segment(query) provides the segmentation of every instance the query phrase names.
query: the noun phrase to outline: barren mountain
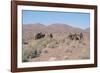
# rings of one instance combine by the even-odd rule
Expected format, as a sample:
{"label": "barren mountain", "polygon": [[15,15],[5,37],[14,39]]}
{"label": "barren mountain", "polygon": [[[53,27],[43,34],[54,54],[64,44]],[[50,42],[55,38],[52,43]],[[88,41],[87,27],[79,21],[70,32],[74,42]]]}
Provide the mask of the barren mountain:
{"label": "barren mountain", "polygon": [[45,26],[44,25],[39,23],[34,23],[36,24],[25,24],[27,25],[24,24],[22,28],[23,34],[23,40],[26,40],[24,41],[31,39],[29,38],[33,38],[31,37],[36,33],[40,32],[42,28],[43,29]]}
{"label": "barren mountain", "polygon": [[29,24],[23,25],[23,31],[27,31],[25,32],[30,31],[36,32],[39,31],[46,26],[43,26],[45,25],[38,23],[34,23],[36,24]]}
{"label": "barren mountain", "polygon": [[54,32],[69,32],[74,31],[79,32],[77,31],[82,31],[82,29],[76,28],[73,27],[65,24],[61,24],[57,23],[56,24],[52,24],[46,27],[45,30],[45,31]]}
{"label": "barren mountain", "polygon": [[33,37],[33,35],[40,32],[51,33],[64,33],[77,32],[86,32],[90,29],[86,29],[86,31],[82,29],[74,27],[73,27],[69,25],[58,23],[53,24],[46,26],[42,24],[38,23],[34,23],[36,24],[29,24],[23,25],[23,38],[24,40],[28,40]]}

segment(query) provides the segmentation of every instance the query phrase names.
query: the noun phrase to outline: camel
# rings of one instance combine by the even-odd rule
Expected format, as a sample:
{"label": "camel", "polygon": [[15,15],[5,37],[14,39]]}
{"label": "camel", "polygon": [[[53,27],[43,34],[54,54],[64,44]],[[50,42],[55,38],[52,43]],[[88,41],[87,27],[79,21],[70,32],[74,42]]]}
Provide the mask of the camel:
{"label": "camel", "polygon": [[69,39],[72,40],[79,40],[83,39],[83,33],[82,32],[79,34],[73,33],[75,34],[70,33],[68,36]]}

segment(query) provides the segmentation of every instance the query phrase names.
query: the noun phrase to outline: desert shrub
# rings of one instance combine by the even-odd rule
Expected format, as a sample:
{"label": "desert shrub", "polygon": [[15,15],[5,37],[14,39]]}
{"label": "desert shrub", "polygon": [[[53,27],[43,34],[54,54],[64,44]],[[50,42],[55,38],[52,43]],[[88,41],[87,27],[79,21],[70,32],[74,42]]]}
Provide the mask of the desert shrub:
{"label": "desert shrub", "polygon": [[70,49],[68,49],[64,52],[71,53],[72,53],[72,50]]}
{"label": "desert shrub", "polygon": [[56,43],[55,40],[51,38],[50,38],[46,37],[48,38],[43,38],[38,40],[37,42],[36,40],[36,44],[34,44],[33,43],[32,48],[38,49],[42,49],[46,47],[47,47],[47,45],[53,42],[55,42],[57,45],[57,41]]}
{"label": "desert shrub", "polygon": [[29,57],[29,51],[23,49],[22,58],[22,62],[28,62],[29,60],[28,55]]}
{"label": "desert shrub", "polygon": [[70,45],[70,43],[68,42],[65,43],[68,45]]}
{"label": "desert shrub", "polygon": [[[26,62],[33,58],[39,57],[41,54],[42,50],[46,47],[47,47],[47,45],[51,43],[51,45],[49,45],[53,48],[57,46],[54,45],[58,43],[54,41],[56,40],[46,37],[48,38],[42,38],[38,40],[33,41],[35,40],[31,40],[29,44],[28,43],[29,48],[28,46],[29,50],[28,49],[26,50],[23,49],[23,62]],[[48,51],[45,51],[45,53],[48,53]]]}
{"label": "desert shrub", "polygon": [[79,43],[82,43],[82,40],[80,40]]}
{"label": "desert shrub", "polygon": [[57,41],[53,41],[47,46],[50,48],[55,48],[59,46],[58,42]]}
{"label": "desert shrub", "polygon": [[22,62],[29,62],[28,58],[24,56],[22,59]]}
{"label": "desert shrub", "polygon": [[67,57],[68,56],[64,57],[64,60],[70,59]]}
{"label": "desert shrub", "polygon": [[31,54],[30,52],[30,56],[31,58],[35,58],[39,56],[40,56],[41,52],[42,51],[36,50],[32,50]]}
{"label": "desert shrub", "polygon": [[[90,59],[90,54],[89,51],[87,50],[86,52],[83,52],[82,55],[80,55],[80,57],[81,59]],[[87,51],[88,51],[88,52]]]}
{"label": "desert shrub", "polygon": [[65,39],[62,39],[60,40],[62,44],[63,43],[65,42]]}
{"label": "desert shrub", "polygon": [[83,45],[86,45],[86,43],[83,43]]}
{"label": "desert shrub", "polygon": [[28,59],[23,59],[23,62],[28,62]]}
{"label": "desert shrub", "polygon": [[72,47],[73,48],[75,48],[74,44]]}
{"label": "desert shrub", "polygon": [[56,46],[58,44],[60,43],[57,41],[55,41]]}
{"label": "desert shrub", "polygon": [[28,51],[24,51],[23,56],[23,62],[27,62],[33,58],[39,57],[41,53],[41,52],[42,51],[38,50],[32,49],[34,50],[30,50],[30,52]]}
{"label": "desert shrub", "polygon": [[48,53],[47,49],[46,51],[45,49],[44,53]]}
{"label": "desert shrub", "polygon": [[49,44],[52,40],[48,38],[42,38],[40,39],[34,42],[36,42],[36,43],[31,45],[32,48],[35,49],[40,49],[41,48],[42,49],[46,47],[48,43]]}
{"label": "desert shrub", "polygon": [[82,56],[79,58],[84,59],[89,59],[89,56]]}

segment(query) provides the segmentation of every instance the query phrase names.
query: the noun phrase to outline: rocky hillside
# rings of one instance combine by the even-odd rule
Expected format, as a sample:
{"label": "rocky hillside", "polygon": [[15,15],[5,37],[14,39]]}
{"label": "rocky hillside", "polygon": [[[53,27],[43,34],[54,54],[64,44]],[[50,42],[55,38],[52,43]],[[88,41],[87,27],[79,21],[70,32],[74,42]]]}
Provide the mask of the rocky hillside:
{"label": "rocky hillside", "polygon": [[[65,24],[53,24],[46,26],[38,23],[38,24],[23,25],[23,43],[24,41],[23,46],[23,57],[22,55],[23,62],[33,62],[38,61],[36,62],[43,61],[53,61],[64,60],[68,60],[85,59],[89,59],[90,57],[90,44],[89,29],[85,29],[85,30],[78,28],[73,27]],[[33,39],[35,34],[42,32],[37,37],[39,36],[39,38],[37,39]],[[41,34],[45,34],[45,36],[40,38],[40,37]],[[52,35],[52,37],[51,37],[46,34],[51,33]]]}
{"label": "rocky hillside", "polygon": [[27,41],[28,40],[32,38],[33,38],[33,36],[37,33],[41,32],[48,33],[63,33],[76,32],[88,32],[89,30],[88,29],[84,30],[79,28],[74,27],[64,24],[57,23],[46,26],[42,24],[38,23],[34,23],[36,24],[31,24],[23,25],[23,39]]}

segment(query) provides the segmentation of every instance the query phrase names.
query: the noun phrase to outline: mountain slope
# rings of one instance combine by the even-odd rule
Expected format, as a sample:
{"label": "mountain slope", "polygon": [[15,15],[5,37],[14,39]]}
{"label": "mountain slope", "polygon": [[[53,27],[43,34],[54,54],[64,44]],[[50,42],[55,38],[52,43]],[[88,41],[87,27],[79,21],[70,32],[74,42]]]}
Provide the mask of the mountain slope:
{"label": "mountain slope", "polygon": [[69,25],[65,24],[57,23],[46,26],[42,24],[38,23],[34,23],[36,24],[31,24],[23,25],[23,39],[26,40],[30,40],[28,39],[33,38],[34,34],[36,34],[40,32],[51,33],[68,33],[73,32],[71,33],[82,32],[87,32],[88,30],[89,29],[84,30],[79,28],[73,27]]}

